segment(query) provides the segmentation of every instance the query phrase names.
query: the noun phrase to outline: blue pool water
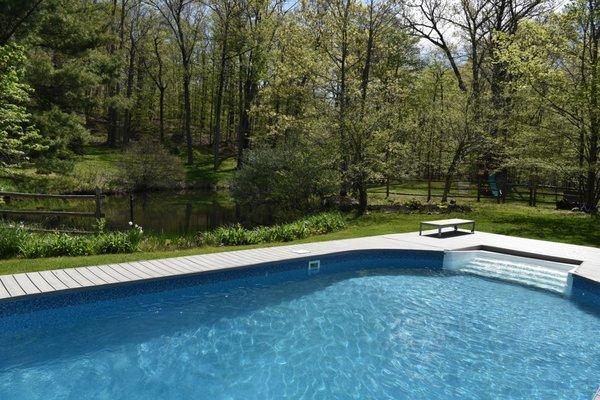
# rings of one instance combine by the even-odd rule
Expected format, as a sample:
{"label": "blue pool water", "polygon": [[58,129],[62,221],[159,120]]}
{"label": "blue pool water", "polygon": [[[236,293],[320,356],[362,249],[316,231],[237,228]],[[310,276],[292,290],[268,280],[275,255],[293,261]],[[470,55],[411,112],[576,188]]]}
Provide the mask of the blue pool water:
{"label": "blue pool water", "polygon": [[232,283],[226,288],[207,291],[198,286],[52,310],[38,311],[33,319],[44,323],[30,324],[30,314],[3,318],[11,328],[0,331],[0,400],[25,399],[361,399],[590,399],[600,383],[600,318],[560,296],[541,291],[465,275],[426,270],[395,270],[381,269],[310,277],[306,280],[261,284]]}

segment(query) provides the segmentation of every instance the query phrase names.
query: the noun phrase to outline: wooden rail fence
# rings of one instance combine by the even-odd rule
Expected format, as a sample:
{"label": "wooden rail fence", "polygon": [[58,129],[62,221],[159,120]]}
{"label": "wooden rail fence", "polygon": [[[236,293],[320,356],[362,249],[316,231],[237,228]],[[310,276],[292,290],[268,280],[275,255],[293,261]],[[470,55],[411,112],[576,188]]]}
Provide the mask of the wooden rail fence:
{"label": "wooden rail fence", "polygon": [[[521,201],[527,202],[531,205],[535,205],[538,203],[554,203],[566,196],[567,190],[561,186],[528,184],[520,183],[508,183],[505,188],[508,189],[507,197],[497,197],[496,200]],[[384,183],[373,183],[367,186],[378,193],[383,193],[403,196],[441,198],[442,196],[444,181],[436,180],[431,181],[432,185],[430,193],[427,192],[427,180],[408,180],[398,181],[390,181],[388,186]],[[452,182],[452,186],[448,196],[450,198],[479,199],[483,197],[493,197],[490,193],[491,191],[487,182],[475,182],[456,180]],[[417,187],[421,189],[421,192],[415,191]]]}
{"label": "wooden rail fence", "polygon": [[[69,211],[47,210],[12,209],[0,208],[0,216],[4,217],[10,215],[23,215],[46,216],[79,217],[100,219],[105,217],[104,206],[104,196],[100,188],[96,188],[95,194],[89,195],[67,194],[53,194],[31,193],[9,192],[0,192],[0,196],[5,200],[5,205],[10,204],[11,199],[47,199],[70,200],[94,200],[94,211]],[[75,231],[71,230],[67,232],[80,233],[90,233],[87,231]],[[40,231],[46,231],[43,229],[33,229]]]}

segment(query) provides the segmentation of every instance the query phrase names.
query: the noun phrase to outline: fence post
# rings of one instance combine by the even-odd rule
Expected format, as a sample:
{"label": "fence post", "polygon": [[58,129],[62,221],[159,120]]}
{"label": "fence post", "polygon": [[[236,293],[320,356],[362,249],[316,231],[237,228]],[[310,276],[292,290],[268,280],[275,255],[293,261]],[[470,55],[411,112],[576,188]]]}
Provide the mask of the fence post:
{"label": "fence post", "polygon": [[386,176],[386,199],[389,198],[390,194],[390,180],[389,176],[390,175]]}
{"label": "fence post", "polygon": [[103,198],[102,191],[101,189],[97,187],[95,191],[95,204],[96,202],[95,216],[98,220],[105,217],[103,203]]}
{"label": "fence post", "polygon": [[130,215],[130,221],[133,225],[135,223],[134,218],[134,197],[132,193],[130,193],[129,197]]}

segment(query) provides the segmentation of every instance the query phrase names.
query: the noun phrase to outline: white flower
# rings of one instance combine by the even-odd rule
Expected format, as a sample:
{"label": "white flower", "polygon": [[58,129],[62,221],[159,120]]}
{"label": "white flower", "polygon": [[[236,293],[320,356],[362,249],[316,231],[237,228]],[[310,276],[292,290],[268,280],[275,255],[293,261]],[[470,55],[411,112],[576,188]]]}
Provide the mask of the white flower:
{"label": "white flower", "polygon": [[134,224],[132,223],[134,222],[130,221],[128,222],[129,226],[132,226]]}

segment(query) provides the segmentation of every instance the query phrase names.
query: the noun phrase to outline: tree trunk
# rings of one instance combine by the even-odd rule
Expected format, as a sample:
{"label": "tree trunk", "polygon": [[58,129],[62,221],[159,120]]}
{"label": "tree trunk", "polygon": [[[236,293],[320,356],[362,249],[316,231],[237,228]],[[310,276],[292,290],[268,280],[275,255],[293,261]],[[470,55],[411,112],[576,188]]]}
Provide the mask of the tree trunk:
{"label": "tree trunk", "polygon": [[358,186],[358,199],[359,203],[358,206],[358,210],[357,210],[359,215],[363,215],[366,212],[368,204],[368,195],[366,182],[362,178],[361,181]]}
{"label": "tree trunk", "polygon": [[159,88],[159,122],[160,142],[164,144],[165,136],[164,112],[164,105],[165,89],[166,88],[163,87]]}
{"label": "tree trunk", "polygon": [[[127,75],[126,98],[130,100],[133,92],[133,88],[135,71],[134,69],[135,65],[135,58],[136,52],[134,47],[135,45],[132,41],[131,45],[132,49],[129,53],[129,59]],[[123,146],[128,146],[130,138],[131,114],[131,107],[129,104],[125,111],[123,125]]]}
{"label": "tree trunk", "polygon": [[369,20],[368,35],[366,51],[365,62],[362,70],[361,77],[361,111],[365,112],[364,111],[367,95],[370,76],[370,72],[372,59],[372,52],[373,54],[375,28],[374,25],[374,0],[370,0],[369,9]]}
{"label": "tree trunk", "polygon": [[346,118],[346,66],[348,53],[347,32],[347,27],[348,7],[346,7],[344,21],[344,26],[342,34],[343,40],[341,45],[340,76],[339,111],[339,132],[340,142],[341,164],[340,168],[342,175],[342,181],[340,191],[340,197],[346,197],[348,189],[347,185],[348,157],[346,149],[346,134],[345,130]]}
{"label": "tree trunk", "polygon": [[596,186],[599,172],[598,167],[600,132],[600,119],[598,109],[600,105],[598,86],[598,69],[600,62],[599,53],[600,31],[600,27],[597,20],[598,6],[597,2],[589,0],[590,23],[590,66],[590,91],[589,95],[590,99],[589,114],[590,123],[587,164],[585,207],[588,211],[595,211],[597,206],[597,190]]}
{"label": "tree trunk", "polygon": [[[108,113],[107,120],[108,118],[107,138],[107,142],[106,142],[109,147],[116,147],[117,141],[117,131],[118,113],[117,109],[113,106],[108,106]],[[110,90],[111,94],[114,95],[116,94],[114,90]]]}
{"label": "tree trunk", "polygon": [[184,98],[184,126],[186,142],[187,158],[187,164],[192,166],[193,162],[193,147],[191,131],[191,112],[190,89],[190,74],[188,62],[184,63],[184,80],[183,84]]}
{"label": "tree trunk", "polygon": [[207,91],[207,87],[206,60],[206,52],[203,50],[201,54],[201,68],[202,74],[200,96],[200,128],[199,126],[201,138],[205,131],[206,127],[206,109]]}
{"label": "tree trunk", "polygon": [[239,57],[239,69],[238,86],[239,108],[239,125],[238,125],[236,145],[237,149],[237,158],[236,156],[237,163],[236,168],[241,169],[243,160],[244,134],[244,126],[243,128],[244,120],[245,109],[244,90],[244,77],[243,58],[241,54]]}
{"label": "tree trunk", "polygon": [[449,193],[451,189],[452,180],[456,171],[458,164],[459,160],[461,159],[464,148],[464,144],[461,142],[457,148],[454,155],[450,165],[449,166],[446,174],[445,179],[444,189],[441,202],[446,203],[448,199]]}
{"label": "tree trunk", "polygon": [[219,78],[217,91],[215,101],[214,131],[213,136],[213,168],[216,172],[220,165],[220,155],[221,133],[221,114],[222,102],[224,87],[227,61],[228,43],[229,17],[226,17],[224,31],[222,47],[221,51],[220,64]]}
{"label": "tree trunk", "polygon": [[[112,105],[110,105],[107,110],[107,137],[106,144],[111,147],[115,147],[117,142],[117,135],[118,113],[117,109]],[[116,17],[117,7],[117,0],[113,0],[111,11],[111,33],[115,36],[117,33]],[[108,97],[116,97],[119,93],[119,83],[118,82],[110,82],[108,85]],[[111,40],[107,47],[107,51],[109,58],[113,57],[116,51],[116,46],[113,40]]]}

